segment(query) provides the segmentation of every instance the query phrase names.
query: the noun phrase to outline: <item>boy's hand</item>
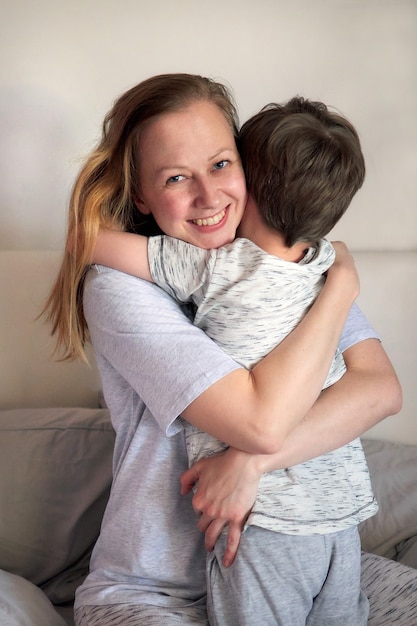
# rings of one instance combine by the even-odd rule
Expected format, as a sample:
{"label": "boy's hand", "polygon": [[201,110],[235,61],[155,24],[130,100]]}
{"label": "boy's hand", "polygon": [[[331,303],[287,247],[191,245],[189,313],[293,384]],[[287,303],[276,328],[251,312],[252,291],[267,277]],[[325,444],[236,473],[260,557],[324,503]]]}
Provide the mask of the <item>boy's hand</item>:
{"label": "boy's hand", "polygon": [[327,273],[328,278],[341,282],[344,288],[350,287],[354,295],[354,300],[359,294],[360,288],[359,277],[354,258],[347,247],[346,244],[340,241],[333,241],[332,244],[336,253],[336,257],[334,263],[329,269]]}

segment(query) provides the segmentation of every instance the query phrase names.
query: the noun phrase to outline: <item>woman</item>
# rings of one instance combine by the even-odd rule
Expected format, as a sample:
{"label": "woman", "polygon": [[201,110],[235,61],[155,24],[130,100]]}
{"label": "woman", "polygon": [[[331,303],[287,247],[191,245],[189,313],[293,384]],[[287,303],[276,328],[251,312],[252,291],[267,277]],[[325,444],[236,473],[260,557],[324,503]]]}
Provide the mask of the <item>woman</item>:
{"label": "woman", "polygon": [[[234,237],[246,200],[244,178],[235,143],[237,123],[235,110],[225,87],[199,76],[167,75],[150,78],[121,96],[105,120],[102,141],[88,159],[75,184],[70,207],[68,251],[47,306],[59,347],[65,347],[65,357],[82,356],[88,328],[116,433],[113,486],[99,538],[92,557],[90,574],[76,596],[76,624],[206,624],[204,557],[201,530],[205,532],[206,546],[210,550],[223,527],[229,524],[229,545],[224,559],[230,564],[237,547],[242,525],[251,506],[261,474],[270,469],[292,465],[335,448],[355,438],[385,416],[399,411],[401,396],[397,378],[375,335],[357,309],[348,312],[357,294],[357,279],[352,260],[343,247],[321,294],[307,316],[286,340],[249,373],[234,363],[185,317],[177,304],[155,286],[102,267],[85,273],[99,226],[111,225],[150,234],[161,231],[203,247],[219,247]],[[184,494],[198,479],[198,490],[193,499],[179,496],[180,479],[187,463],[180,416],[232,446],[221,456],[201,461],[182,477]],[[349,371],[340,381],[318,397],[348,314],[348,319],[340,344]],[[193,507],[200,515],[197,529]]]}

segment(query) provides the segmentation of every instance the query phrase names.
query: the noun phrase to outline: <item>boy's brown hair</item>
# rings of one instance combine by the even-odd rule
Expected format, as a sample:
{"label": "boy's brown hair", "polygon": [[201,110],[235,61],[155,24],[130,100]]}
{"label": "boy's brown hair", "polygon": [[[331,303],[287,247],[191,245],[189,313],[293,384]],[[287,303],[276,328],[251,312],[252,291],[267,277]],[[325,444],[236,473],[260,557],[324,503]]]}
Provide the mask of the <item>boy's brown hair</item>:
{"label": "boy's brown hair", "polygon": [[331,112],[325,104],[296,97],[285,104],[269,104],[245,123],[240,131],[238,145],[245,171],[248,189],[254,198],[266,223],[284,235],[286,245],[291,246],[300,241],[315,241],[325,236],[343,215],[357,190],[361,187],[365,174],[365,165],[358,134],[350,122],[338,113]]}

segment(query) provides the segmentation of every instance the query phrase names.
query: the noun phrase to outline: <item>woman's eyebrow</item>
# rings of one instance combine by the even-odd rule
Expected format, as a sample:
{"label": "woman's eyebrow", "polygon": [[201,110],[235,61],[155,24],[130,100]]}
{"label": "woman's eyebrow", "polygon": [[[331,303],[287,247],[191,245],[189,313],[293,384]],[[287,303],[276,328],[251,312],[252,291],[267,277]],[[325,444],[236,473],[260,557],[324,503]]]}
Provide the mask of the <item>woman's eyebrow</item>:
{"label": "woman's eyebrow", "polygon": [[[189,165],[179,163],[175,163],[177,164],[163,165],[155,170],[157,175],[163,173],[167,171],[179,169],[185,169],[189,167]],[[225,147],[220,149],[215,153],[212,156],[208,157],[207,162],[213,161],[221,155],[227,152],[235,153],[236,151],[233,147]]]}
{"label": "woman's eyebrow", "polygon": [[217,158],[217,157],[225,152],[236,152],[236,149],[235,149],[231,147],[223,147],[214,154],[209,160],[211,160]]}

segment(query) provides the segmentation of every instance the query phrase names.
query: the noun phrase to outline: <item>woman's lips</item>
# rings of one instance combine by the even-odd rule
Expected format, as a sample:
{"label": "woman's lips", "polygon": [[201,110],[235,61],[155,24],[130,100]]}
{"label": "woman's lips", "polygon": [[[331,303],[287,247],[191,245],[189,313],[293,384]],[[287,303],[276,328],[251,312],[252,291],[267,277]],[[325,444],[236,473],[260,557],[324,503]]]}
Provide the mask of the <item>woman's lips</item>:
{"label": "woman's lips", "polygon": [[219,224],[224,218],[226,214],[226,209],[223,209],[220,213],[216,214],[216,215],[205,218],[200,218],[192,220],[191,219],[192,223],[198,226],[213,226]]}

